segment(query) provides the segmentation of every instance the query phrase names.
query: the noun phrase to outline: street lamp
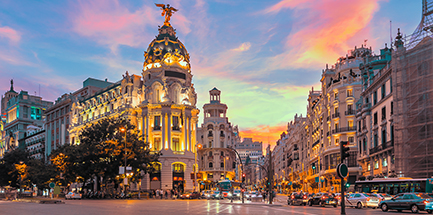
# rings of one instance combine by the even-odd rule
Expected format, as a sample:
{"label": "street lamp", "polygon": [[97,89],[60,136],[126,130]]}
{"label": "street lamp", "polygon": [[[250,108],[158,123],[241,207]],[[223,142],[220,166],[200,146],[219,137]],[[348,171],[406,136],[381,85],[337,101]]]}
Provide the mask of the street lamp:
{"label": "street lamp", "polygon": [[229,158],[227,155],[224,159],[224,181],[226,178],[226,160],[229,160]]}
{"label": "street lamp", "polygon": [[195,144],[196,149],[195,150],[195,159],[194,174],[194,180],[195,178],[194,185],[194,191],[198,191],[197,190],[198,185],[197,180],[198,167],[197,160],[197,155],[198,149],[199,151],[202,147],[202,145],[200,144]]}
{"label": "street lamp", "polygon": [[120,127],[120,131],[125,134],[124,139],[125,143],[124,152],[124,192],[126,195],[126,187],[125,180],[126,182],[128,181],[126,173],[127,156],[126,147],[126,128],[124,127]]}

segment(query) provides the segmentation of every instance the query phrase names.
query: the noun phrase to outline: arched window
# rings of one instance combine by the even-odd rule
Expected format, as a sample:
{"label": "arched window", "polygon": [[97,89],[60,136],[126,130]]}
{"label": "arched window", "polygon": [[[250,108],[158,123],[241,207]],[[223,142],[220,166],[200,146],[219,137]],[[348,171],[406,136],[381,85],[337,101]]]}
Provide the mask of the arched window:
{"label": "arched window", "polygon": [[224,152],[222,150],[221,152],[221,156],[224,156]]}
{"label": "arched window", "polygon": [[225,128],[223,124],[221,126],[220,124],[220,129],[223,130]]}
{"label": "arched window", "polygon": [[213,168],[213,163],[211,162],[209,162],[209,168]]}
{"label": "arched window", "polygon": [[208,128],[208,130],[213,130],[213,125],[211,124],[207,126]]}
{"label": "arched window", "polygon": [[212,131],[209,131],[208,136],[208,137],[212,137],[213,136]]}

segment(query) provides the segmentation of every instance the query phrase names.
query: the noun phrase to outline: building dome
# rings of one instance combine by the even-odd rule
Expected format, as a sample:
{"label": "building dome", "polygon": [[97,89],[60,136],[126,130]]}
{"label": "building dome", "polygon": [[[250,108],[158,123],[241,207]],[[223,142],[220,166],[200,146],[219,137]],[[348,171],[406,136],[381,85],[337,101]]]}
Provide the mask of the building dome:
{"label": "building dome", "polygon": [[159,34],[150,44],[147,50],[144,55],[145,58],[143,66],[145,70],[152,68],[159,67],[163,64],[168,65],[176,65],[188,70],[190,69],[189,55],[185,47],[182,43],[176,36],[175,31],[171,25],[164,25],[159,28]]}

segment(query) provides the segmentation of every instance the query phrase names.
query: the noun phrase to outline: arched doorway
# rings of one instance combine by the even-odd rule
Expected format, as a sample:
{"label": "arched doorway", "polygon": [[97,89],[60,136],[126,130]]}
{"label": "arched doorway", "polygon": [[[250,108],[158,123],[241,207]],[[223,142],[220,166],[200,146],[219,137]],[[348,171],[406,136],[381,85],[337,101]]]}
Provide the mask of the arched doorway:
{"label": "arched doorway", "polygon": [[149,177],[150,175],[150,189],[161,189],[161,164],[159,163],[153,163],[153,166],[154,170],[150,172]]}
{"label": "arched doorway", "polygon": [[184,192],[185,180],[185,174],[184,174],[186,166],[185,164],[177,162],[172,164],[173,178],[173,189],[183,193]]}

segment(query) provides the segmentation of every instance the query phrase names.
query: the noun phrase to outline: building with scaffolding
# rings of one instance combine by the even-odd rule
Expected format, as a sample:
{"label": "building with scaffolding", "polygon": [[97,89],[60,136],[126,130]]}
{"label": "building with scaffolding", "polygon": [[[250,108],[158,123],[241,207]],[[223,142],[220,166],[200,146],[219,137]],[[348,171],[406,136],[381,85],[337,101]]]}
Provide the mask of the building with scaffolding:
{"label": "building with scaffolding", "polygon": [[395,158],[395,167],[397,175],[401,176],[417,178],[424,178],[433,176],[433,133],[433,42],[432,38],[433,30],[433,0],[423,0],[422,17],[421,22],[413,34],[406,37],[398,35],[395,42],[396,49],[392,56],[392,88],[395,89],[394,96],[394,116],[395,138],[394,142]]}

